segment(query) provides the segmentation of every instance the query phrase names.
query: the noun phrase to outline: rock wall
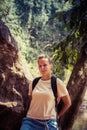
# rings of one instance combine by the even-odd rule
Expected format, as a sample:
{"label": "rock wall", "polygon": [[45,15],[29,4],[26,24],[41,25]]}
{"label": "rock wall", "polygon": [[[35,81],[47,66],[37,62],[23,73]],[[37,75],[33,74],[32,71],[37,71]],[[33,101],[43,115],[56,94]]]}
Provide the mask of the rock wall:
{"label": "rock wall", "polygon": [[25,73],[23,69],[22,63],[20,62],[18,54],[18,50],[17,45],[8,28],[1,20],[0,22],[0,130],[19,130],[20,128],[21,123],[22,119],[26,114],[28,108],[29,102],[28,93],[29,87],[28,87],[30,82],[29,77],[27,78]]}

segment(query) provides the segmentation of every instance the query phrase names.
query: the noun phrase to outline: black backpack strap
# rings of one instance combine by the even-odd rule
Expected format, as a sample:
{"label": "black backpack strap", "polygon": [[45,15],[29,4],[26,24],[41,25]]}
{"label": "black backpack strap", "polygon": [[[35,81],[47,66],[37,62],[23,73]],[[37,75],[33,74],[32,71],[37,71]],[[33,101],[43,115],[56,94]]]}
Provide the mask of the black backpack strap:
{"label": "black backpack strap", "polygon": [[54,76],[52,76],[51,79],[51,85],[55,99],[55,107],[58,114],[57,100],[57,95],[58,97],[57,92],[57,78]]}
{"label": "black backpack strap", "polygon": [[62,100],[62,98],[58,104],[57,103],[57,96],[58,98],[57,91],[57,80],[55,76],[52,76],[51,79],[51,84],[52,88],[55,98],[55,100],[56,104],[55,104],[57,109],[57,113],[59,113],[61,110],[64,104]]}
{"label": "black backpack strap", "polygon": [[[34,79],[32,83],[32,90],[33,90],[41,77],[38,77]],[[29,104],[28,109],[30,106],[30,104],[32,99],[32,95],[30,96],[29,97]]]}
{"label": "black backpack strap", "polygon": [[[57,87],[56,78],[57,77],[53,76],[51,78],[51,85],[53,92],[53,93],[56,99],[57,97]],[[33,90],[38,82],[41,78],[42,77],[38,77],[34,79],[32,83],[32,90]]]}
{"label": "black backpack strap", "polygon": [[33,90],[40,79],[42,77],[38,77],[34,79],[32,83],[32,90]]}
{"label": "black backpack strap", "polygon": [[54,95],[57,101],[57,95],[58,97],[57,92],[57,81],[55,80],[57,80],[55,76],[52,76],[51,79],[51,85],[53,92]]}
{"label": "black backpack strap", "polygon": [[[51,85],[53,92],[53,93],[56,99],[57,97],[57,87],[56,78],[57,77],[53,76],[51,78]],[[38,77],[34,79],[32,83],[32,90],[33,90],[38,82],[41,78],[42,77]]]}

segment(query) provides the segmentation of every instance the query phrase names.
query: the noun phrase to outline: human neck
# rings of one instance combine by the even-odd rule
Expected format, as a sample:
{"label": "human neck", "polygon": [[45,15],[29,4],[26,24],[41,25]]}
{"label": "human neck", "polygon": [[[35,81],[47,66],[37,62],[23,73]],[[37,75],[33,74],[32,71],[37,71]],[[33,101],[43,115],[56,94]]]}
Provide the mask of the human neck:
{"label": "human neck", "polygon": [[41,80],[42,79],[43,80],[47,80],[51,79],[51,75],[45,75],[47,76],[42,76]]}

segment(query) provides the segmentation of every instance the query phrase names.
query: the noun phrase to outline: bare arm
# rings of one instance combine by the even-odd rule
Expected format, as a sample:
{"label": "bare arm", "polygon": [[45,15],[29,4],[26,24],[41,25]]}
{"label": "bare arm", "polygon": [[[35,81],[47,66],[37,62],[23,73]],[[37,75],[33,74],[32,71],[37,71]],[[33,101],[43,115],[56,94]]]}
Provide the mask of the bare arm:
{"label": "bare arm", "polygon": [[71,100],[69,95],[68,95],[61,97],[61,98],[64,104],[61,110],[58,114],[58,118],[60,118],[68,109],[71,105]]}

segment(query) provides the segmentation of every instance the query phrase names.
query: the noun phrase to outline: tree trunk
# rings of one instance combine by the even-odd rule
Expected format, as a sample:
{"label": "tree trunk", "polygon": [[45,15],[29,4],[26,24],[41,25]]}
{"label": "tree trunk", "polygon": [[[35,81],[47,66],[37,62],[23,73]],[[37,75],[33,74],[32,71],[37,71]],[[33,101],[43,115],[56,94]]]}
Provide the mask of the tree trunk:
{"label": "tree trunk", "polygon": [[70,108],[64,115],[60,120],[60,122],[61,130],[71,130],[74,122],[77,116],[78,111],[83,99],[84,95],[86,91],[87,85],[87,54],[83,51],[74,68],[69,81],[67,87],[71,98],[72,104]]}

